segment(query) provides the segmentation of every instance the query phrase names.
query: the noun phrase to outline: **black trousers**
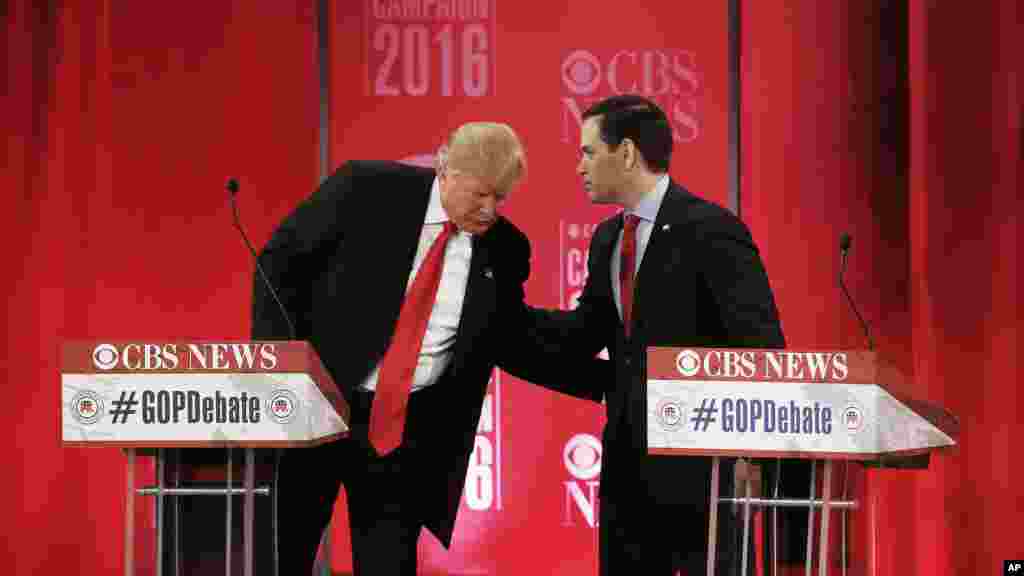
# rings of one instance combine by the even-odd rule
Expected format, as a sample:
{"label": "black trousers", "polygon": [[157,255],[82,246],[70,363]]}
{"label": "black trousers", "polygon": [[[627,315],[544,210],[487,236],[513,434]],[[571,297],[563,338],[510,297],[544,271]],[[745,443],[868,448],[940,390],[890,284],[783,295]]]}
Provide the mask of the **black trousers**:
{"label": "black trousers", "polygon": [[[706,575],[709,517],[708,502],[710,478],[704,469],[690,460],[661,456],[648,458],[643,465],[637,467],[649,480],[635,478],[627,482],[616,482],[613,489],[602,491],[599,514],[599,551],[601,576],[643,575],[660,576],[674,576],[679,573],[688,576]],[[737,521],[730,505],[720,505],[717,516],[716,575],[723,576],[738,573],[737,543],[738,539]],[[731,496],[733,467],[729,461],[721,468],[720,497]],[[696,478],[695,468],[704,474]]]}
{"label": "black trousers", "polygon": [[371,394],[356,394],[352,407],[352,437],[313,448],[285,450],[281,461],[278,479],[279,549],[279,574],[310,576],[321,537],[331,517],[334,503],[342,485],[346,488],[355,576],[376,575],[415,576],[417,561],[417,543],[423,523],[417,511],[416,477],[409,469],[411,459],[404,445],[382,457],[378,457],[365,439]]}

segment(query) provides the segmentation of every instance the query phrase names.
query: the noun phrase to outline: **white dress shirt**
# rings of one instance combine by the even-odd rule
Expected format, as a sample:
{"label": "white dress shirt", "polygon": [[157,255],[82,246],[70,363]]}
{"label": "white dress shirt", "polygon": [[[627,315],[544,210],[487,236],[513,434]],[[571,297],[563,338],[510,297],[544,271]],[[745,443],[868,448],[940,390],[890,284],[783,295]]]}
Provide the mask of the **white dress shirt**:
{"label": "white dress shirt", "polygon": [[[442,275],[421,348],[411,390],[416,391],[437,382],[451,360],[452,350],[461,316],[469,272],[472,249],[471,234],[456,230],[449,239],[445,251]],[[434,241],[438,237],[449,219],[441,204],[439,184],[435,177],[431,190],[429,202],[412,269],[407,280],[407,291]],[[361,385],[364,390],[376,390],[380,366],[379,363]]]}
{"label": "white dress shirt", "polygon": [[[634,214],[641,218],[637,224],[636,252],[634,278],[640,267],[641,263],[651,236],[658,212],[668,188],[670,180],[668,174],[663,174],[656,183],[654,189],[645,194],[634,209],[624,211],[623,215]],[[621,250],[623,234],[621,230],[613,248],[610,270],[614,300],[621,320],[622,319],[621,290],[619,273],[621,266]]]}

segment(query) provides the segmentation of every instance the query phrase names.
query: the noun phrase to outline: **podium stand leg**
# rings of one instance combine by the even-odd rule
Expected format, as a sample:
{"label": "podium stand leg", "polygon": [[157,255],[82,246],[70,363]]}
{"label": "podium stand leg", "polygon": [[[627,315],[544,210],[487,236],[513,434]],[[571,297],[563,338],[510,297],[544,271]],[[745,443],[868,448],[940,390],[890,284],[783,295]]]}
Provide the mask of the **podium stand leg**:
{"label": "podium stand leg", "polygon": [[226,478],[226,500],[225,565],[225,576],[231,576],[232,540],[232,505],[233,461],[232,457],[233,449],[229,447],[226,451],[227,455]]}
{"label": "podium stand leg", "polygon": [[[778,506],[772,506],[772,518],[771,541],[772,546],[771,555],[771,576],[777,576],[778,572]],[[781,471],[781,459],[776,459],[776,472],[774,478],[773,499],[778,500],[780,491]]]}
{"label": "podium stand leg", "polygon": [[[243,495],[241,517],[236,519],[241,525],[244,566],[235,569],[247,576],[252,576],[255,570],[254,556],[262,550],[261,567],[273,563],[272,574],[277,575],[277,520],[275,487],[256,487],[256,449],[246,448],[241,476],[244,487],[234,487],[233,448],[227,451],[226,487],[206,487],[182,486],[182,458],[178,449],[160,449],[145,452],[155,456],[155,469],[157,480],[153,486],[138,487],[136,468],[139,452],[135,449],[124,449],[127,457],[124,547],[124,573],[128,576],[135,575],[137,512],[135,496],[156,496],[153,518],[156,523],[153,532],[156,536],[153,550],[146,549],[146,555],[152,554],[155,566],[150,573],[156,576],[171,574],[178,576],[183,568],[182,553],[183,541],[181,496],[222,496],[226,498],[225,525],[224,571],[228,576],[232,576],[233,538],[235,516],[232,495]],[[255,494],[275,496],[271,531],[273,549],[258,546],[255,522],[256,508]],[[212,512],[212,517],[203,520],[203,530],[209,527],[216,533],[215,522],[216,512]],[[277,461],[273,470],[275,481],[277,477]],[[201,569],[192,563],[187,570]],[[164,540],[173,535],[173,543]],[[200,543],[209,539],[198,536]],[[214,571],[220,572],[219,564]]]}
{"label": "podium stand leg", "polygon": [[811,460],[811,469],[809,495],[808,499],[810,503],[808,510],[807,539],[805,566],[805,576],[811,576],[812,570],[813,533],[814,511],[814,507],[816,476],[816,460]]}
{"label": "podium stand leg", "polygon": [[275,449],[274,454],[272,476],[271,508],[272,522],[272,526],[271,530],[273,551],[273,576],[278,576],[279,572],[279,518],[278,513],[279,475],[280,461],[282,453],[282,449]]}
{"label": "podium stand leg", "polygon": [[708,539],[708,548],[706,572],[707,576],[714,576],[716,561],[717,525],[718,516],[719,494],[720,457],[716,456],[712,458],[711,485],[711,493],[709,499],[709,516]]}
{"label": "podium stand leg", "polygon": [[127,456],[126,477],[125,525],[124,540],[124,564],[125,576],[134,576],[134,531],[135,509],[134,505],[135,487],[135,473],[136,451],[132,447],[125,450]]}
{"label": "podium stand leg", "polygon": [[748,477],[744,482],[745,488],[745,501],[743,505],[744,521],[742,547],[742,567],[741,574],[744,576],[748,575],[748,553],[750,526],[751,495],[751,483]]}
{"label": "podium stand leg", "polygon": [[819,576],[827,576],[827,565],[829,541],[828,538],[831,492],[831,486],[832,468],[833,464],[831,460],[825,460],[823,466],[822,510],[821,515],[819,545]]}
{"label": "podium stand leg", "polygon": [[244,517],[243,535],[244,541],[244,576],[252,576],[253,543],[254,489],[254,479],[255,471],[254,450],[250,448],[245,448],[245,457],[244,488],[245,492],[243,513]]}
{"label": "podium stand leg", "polygon": [[156,541],[154,562],[156,576],[163,576],[164,518],[164,487],[165,459],[166,452],[164,448],[157,449],[156,462],[156,474],[157,478],[156,501]]}
{"label": "podium stand leg", "polygon": [[[174,551],[173,572],[175,576],[181,576],[181,535],[182,501],[179,496],[173,496],[173,518],[172,527],[174,542]],[[174,449],[174,470],[173,489],[181,488],[182,478],[181,479],[182,462],[181,449]]]}
{"label": "podium stand leg", "polygon": [[[841,527],[841,552],[842,572],[843,576],[847,576],[847,521],[848,517],[846,508],[840,509]],[[849,460],[844,461],[843,476],[843,487],[841,497],[843,501],[847,501],[848,495],[849,467]]]}

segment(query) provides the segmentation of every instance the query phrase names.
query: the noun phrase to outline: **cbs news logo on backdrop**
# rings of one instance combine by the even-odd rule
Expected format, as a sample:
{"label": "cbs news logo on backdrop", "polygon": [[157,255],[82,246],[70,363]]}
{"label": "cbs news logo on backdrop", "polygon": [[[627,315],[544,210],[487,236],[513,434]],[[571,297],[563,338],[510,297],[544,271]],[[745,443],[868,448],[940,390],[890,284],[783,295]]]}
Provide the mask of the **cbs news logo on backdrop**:
{"label": "cbs news logo on backdrop", "polygon": [[598,526],[598,497],[600,482],[602,447],[597,437],[588,433],[576,433],[565,443],[563,450],[563,464],[569,476],[563,483],[565,491],[563,526],[570,527],[577,525],[577,519],[581,519],[591,528]]}
{"label": "cbs news logo on backdrop", "polygon": [[695,52],[681,49],[656,48],[652,49],[566,49],[561,61],[561,116],[562,142],[573,145],[577,144],[582,113],[591,105],[604,98],[618,94],[631,93],[642,95],[657,103],[665,112],[673,129],[674,140],[678,143],[694,142],[701,133],[701,112],[700,99],[704,87]]}
{"label": "cbs news logo on backdrop", "polygon": [[559,299],[560,307],[564,310],[576,309],[588,276],[587,262],[589,254],[589,245],[597,223],[582,221],[581,217],[574,221],[566,220],[559,220]]}

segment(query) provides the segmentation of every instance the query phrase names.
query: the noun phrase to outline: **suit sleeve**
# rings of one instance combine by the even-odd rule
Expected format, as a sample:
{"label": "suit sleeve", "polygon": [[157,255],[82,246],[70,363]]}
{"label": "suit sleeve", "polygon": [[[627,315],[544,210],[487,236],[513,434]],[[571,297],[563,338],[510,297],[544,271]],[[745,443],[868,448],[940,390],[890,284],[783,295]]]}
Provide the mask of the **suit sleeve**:
{"label": "suit sleeve", "polygon": [[575,314],[532,308],[526,305],[523,285],[529,276],[530,260],[530,244],[520,233],[509,251],[506,269],[508,276],[500,285],[498,304],[506,337],[497,354],[497,363],[505,371],[517,377],[557,392],[599,403],[613,384],[614,370],[610,362],[595,357],[597,350],[587,354],[581,346],[575,346],[563,336],[563,330],[567,331],[579,321]]}
{"label": "suit sleeve", "polygon": [[716,306],[728,345],[742,347],[781,348],[785,343],[777,308],[764,265],[747,227],[730,213],[697,224],[696,233],[702,261],[701,270],[702,278]]}
{"label": "suit sleeve", "polygon": [[[614,233],[614,227],[607,221],[599,226],[592,238],[589,251],[587,266],[588,271],[587,278],[576,308],[570,310],[546,309],[524,305],[523,317],[526,333],[535,347],[551,357],[561,357],[575,361],[580,359],[593,360],[599,352],[607,347],[612,338],[618,318],[614,308],[609,308],[609,302],[597,295],[595,279],[607,269],[596,265],[596,260],[602,252],[598,247],[609,244],[610,240],[605,236]],[[605,360],[595,360],[596,369],[601,371],[602,376],[592,379],[604,391],[610,391],[615,388],[613,363]],[[594,272],[599,269],[603,272]]]}
{"label": "suit sleeve", "polygon": [[[310,286],[322,263],[322,248],[335,246],[343,240],[343,231],[341,203],[353,186],[356,169],[354,163],[347,163],[322,183],[317,190],[290,213],[274,232],[257,257],[259,266],[253,276],[252,320],[251,338],[258,340],[286,340],[292,338],[284,314],[285,310],[295,326],[297,339],[308,340],[311,332],[309,320],[311,316]],[[278,306],[260,274],[261,269],[281,300],[282,307]]]}

